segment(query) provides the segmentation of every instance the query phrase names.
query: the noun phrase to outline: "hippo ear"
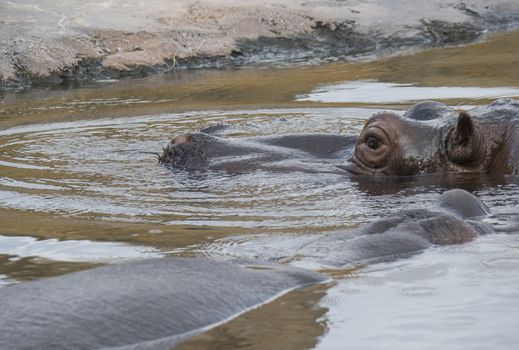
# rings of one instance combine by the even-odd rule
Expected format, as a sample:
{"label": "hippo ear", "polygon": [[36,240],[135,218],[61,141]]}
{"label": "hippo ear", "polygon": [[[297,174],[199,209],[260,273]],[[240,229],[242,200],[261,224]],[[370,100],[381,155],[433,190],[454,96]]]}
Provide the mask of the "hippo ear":
{"label": "hippo ear", "polygon": [[467,112],[462,111],[459,114],[457,121],[456,127],[452,129],[449,133],[446,146],[447,154],[450,160],[461,165],[474,165],[484,157],[484,148],[481,144],[482,141],[478,135],[473,121]]}
{"label": "hippo ear", "polygon": [[473,136],[474,134],[474,126],[471,118],[467,112],[461,111],[459,114],[456,128],[454,138],[454,140],[458,145],[463,146],[467,145]]}

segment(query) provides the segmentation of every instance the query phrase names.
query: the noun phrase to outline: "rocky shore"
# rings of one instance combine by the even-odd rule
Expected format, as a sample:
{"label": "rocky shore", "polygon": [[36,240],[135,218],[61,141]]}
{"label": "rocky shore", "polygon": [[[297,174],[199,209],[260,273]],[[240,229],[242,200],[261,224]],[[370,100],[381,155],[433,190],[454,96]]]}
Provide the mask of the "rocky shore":
{"label": "rocky shore", "polygon": [[473,42],[489,31],[511,30],[519,27],[519,2],[512,0],[468,0],[464,1],[450,0],[269,0],[261,2],[252,0],[237,2],[229,0],[174,1],[158,0],[143,1],[131,0],[72,0],[60,2],[48,0],[26,0],[22,1],[0,1],[0,89],[24,87],[38,85],[55,85],[87,80],[99,80],[149,74],[187,68],[215,68],[256,63],[304,63],[379,56],[400,51]]}

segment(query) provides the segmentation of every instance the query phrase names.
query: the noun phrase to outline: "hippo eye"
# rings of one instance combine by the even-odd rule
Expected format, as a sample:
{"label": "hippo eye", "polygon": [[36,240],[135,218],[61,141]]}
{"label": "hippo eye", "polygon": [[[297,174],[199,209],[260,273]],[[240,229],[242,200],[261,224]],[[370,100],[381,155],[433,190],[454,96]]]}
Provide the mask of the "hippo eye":
{"label": "hippo eye", "polygon": [[368,125],[363,130],[355,149],[354,159],[365,168],[374,169],[380,169],[387,166],[394,152],[394,144],[388,136],[388,132],[377,125]]}
{"label": "hippo eye", "polygon": [[369,148],[373,150],[374,150],[378,149],[381,145],[381,143],[379,139],[373,136],[369,136],[366,140],[366,143]]}

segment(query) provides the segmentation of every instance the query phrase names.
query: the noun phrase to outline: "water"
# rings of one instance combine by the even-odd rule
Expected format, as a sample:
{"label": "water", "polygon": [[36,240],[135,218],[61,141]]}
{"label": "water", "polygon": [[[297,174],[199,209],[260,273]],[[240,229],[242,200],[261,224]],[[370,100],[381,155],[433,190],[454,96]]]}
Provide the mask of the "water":
{"label": "water", "polygon": [[422,87],[409,84],[384,83],[376,81],[351,81],[346,83],[323,86],[306,95],[297,97],[299,101],[309,101],[330,102],[335,103],[339,102],[384,103],[390,103],[412,101],[447,99],[455,95],[457,98],[474,99],[507,97],[519,96],[519,89],[507,88],[453,87],[446,86],[440,87]]}
{"label": "water", "polygon": [[0,236],[0,254],[10,256],[14,259],[37,256],[42,258],[66,262],[84,261],[91,262],[112,262],[118,260],[122,261],[139,258],[160,257],[161,255],[155,253],[155,249],[136,246],[131,246],[119,243],[111,242],[94,242],[86,240],[67,240],[61,241],[54,239],[38,240],[32,237],[22,236]]}
{"label": "water", "polygon": [[329,309],[327,316],[331,325],[329,333],[323,338],[317,349],[383,349],[397,347],[401,349],[461,349],[486,349],[492,346],[503,350],[516,348],[518,337],[515,330],[519,322],[517,304],[519,278],[517,274],[519,240],[517,236],[495,235],[482,238],[461,247],[455,246],[432,249],[417,257],[387,265],[374,265],[361,272],[356,279],[343,280],[330,290],[321,303]]}
{"label": "water", "polygon": [[[289,255],[291,242],[318,233],[346,230],[408,208],[427,208],[441,191],[458,186],[474,192],[489,206],[493,214],[488,220],[500,233],[462,246],[438,247],[408,259],[349,270],[325,271],[336,278],[334,284],[293,293],[180,346],[185,349],[208,348],[262,349],[268,344],[279,344],[283,348],[437,348],[513,348],[519,339],[515,331],[519,322],[517,266],[519,179],[441,179],[434,176],[396,182],[360,182],[337,174],[275,173],[259,171],[243,174],[173,170],[158,165],[156,155],[172,135],[220,123],[234,125],[220,136],[231,138],[299,132],[323,132],[357,134],[370,114],[390,108],[401,114],[413,101],[427,99],[438,90],[446,103],[468,109],[501,96],[519,96],[519,68],[506,64],[515,58],[517,32],[476,46],[443,50],[373,62],[284,69],[255,69],[179,73],[175,75],[97,84],[69,90],[34,90],[23,94],[5,94],[0,105],[0,286],[125,260],[168,255],[248,255],[274,259],[278,250]],[[306,259],[301,259],[306,267],[319,268]]]}

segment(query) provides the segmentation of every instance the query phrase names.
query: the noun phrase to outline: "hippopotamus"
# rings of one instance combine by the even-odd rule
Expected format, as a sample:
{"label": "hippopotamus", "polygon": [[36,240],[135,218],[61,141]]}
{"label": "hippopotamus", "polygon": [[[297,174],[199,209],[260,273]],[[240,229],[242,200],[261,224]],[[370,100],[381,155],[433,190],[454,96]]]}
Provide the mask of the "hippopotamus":
{"label": "hippopotamus", "polygon": [[510,99],[500,99],[489,105],[475,108],[468,112],[464,111],[458,112],[438,102],[425,102],[415,105],[401,117],[393,113],[384,112],[376,114],[367,121],[356,143],[354,154],[345,167],[349,172],[360,175],[418,175],[436,173],[477,173],[515,175],[519,174],[519,101]]}
{"label": "hippopotamus", "polygon": [[345,172],[339,168],[346,153],[351,152],[352,148],[356,141],[356,136],[327,134],[291,134],[235,139],[229,139],[212,135],[212,127],[196,132],[179,135],[173,138],[159,157],[160,164],[182,169],[192,170],[221,170],[229,172],[243,172],[255,170],[321,172]]}
{"label": "hippopotamus", "polygon": [[[275,261],[268,261],[239,257],[223,261],[207,258],[167,257],[111,265],[40,280],[10,285],[0,288],[0,330],[0,349],[168,349],[196,334],[222,323],[293,289],[329,281],[328,277],[316,271],[294,267]],[[419,252],[432,245],[458,244],[474,239],[479,235],[492,232],[492,228],[480,220],[488,214],[488,209],[478,198],[463,190],[452,190],[442,194],[434,207],[428,209],[404,211],[399,215],[378,221],[357,230],[312,236],[282,254],[295,256],[300,254],[320,259],[326,265],[341,266],[393,259]],[[257,249],[255,253],[273,251],[266,245],[263,250]],[[267,260],[281,260],[276,257],[264,254]]]}
{"label": "hippopotamus", "polygon": [[189,169],[209,169],[231,171],[247,171],[253,169],[264,169],[275,171],[335,172],[363,176],[410,176],[430,174],[482,174],[519,175],[519,100],[500,99],[489,105],[475,108],[469,111],[458,111],[439,102],[429,101],[418,103],[412,107],[402,116],[393,112],[380,112],[369,118],[359,136],[328,134],[296,134],[246,138],[230,140],[212,135],[210,129],[195,133],[184,134],[173,138],[159,157],[160,164]]}
{"label": "hippopotamus", "polygon": [[317,272],[268,262],[244,260],[221,261],[202,258],[167,257],[110,265],[42,280],[11,285],[0,288],[0,349],[126,349],[140,349],[167,350],[188,338],[294,289],[325,282],[328,278]]}
{"label": "hippopotamus", "polygon": [[476,197],[465,190],[454,189],[445,192],[439,196],[436,202],[427,209],[418,209],[402,210],[394,215],[346,232],[342,231],[298,236],[288,235],[273,240],[271,235],[259,235],[254,238],[235,236],[214,244],[215,249],[241,257],[260,257],[283,262],[288,261],[294,264],[304,260],[303,266],[314,265],[330,268],[339,267],[353,267],[363,264],[394,260],[399,257],[412,255],[420,252],[429,247],[464,243],[472,240],[479,236],[495,232],[492,226],[481,219],[489,214],[488,208]]}

